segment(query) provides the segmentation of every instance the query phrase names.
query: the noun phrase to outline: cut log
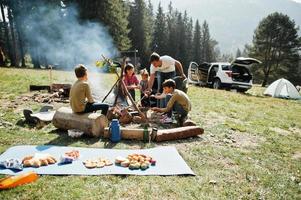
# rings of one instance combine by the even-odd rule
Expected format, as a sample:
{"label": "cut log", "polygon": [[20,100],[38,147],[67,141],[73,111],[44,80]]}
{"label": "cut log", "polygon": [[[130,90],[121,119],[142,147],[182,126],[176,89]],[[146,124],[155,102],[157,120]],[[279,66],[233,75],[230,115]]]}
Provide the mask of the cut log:
{"label": "cut log", "polygon": [[[189,127],[184,127],[171,129],[167,129],[159,130],[155,136],[150,136],[154,139],[151,139],[156,142],[160,142],[167,141],[184,139],[202,134],[205,132],[202,128],[195,126],[187,126]],[[122,139],[135,140],[143,140],[143,135],[144,129],[139,129],[123,128],[122,126],[121,131],[121,135]],[[104,133],[104,138],[110,138],[109,128],[105,128]],[[148,130],[151,135],[151,133],[152,129],[149,128]]]}
{"label": "cut log", "polygon": [[157,135],[155,139],[156,142],[160,142],[167,141],[175,140],[184,139],[202,134],[204,133],[204,130],[201,128],[197,126],[190,126],[186,127],[183,127],[171,129],[158,130]]}
{"label": "cut log", "polygon": [[[137,129],[123,128],[122,126],[121,131],[121,137],[122,139],[131,140],[143,140],[143,133],[144,129]],[[104,133],[104,138],[110,138],[109,128],[105,128]],[[148,129],[148,130],[150,134],[151,129]]]}
{"label": "cut log", "polygon": [[89,113],[81,114],[73,113],[72,108],[63,107],[59,109],[58,109],[55,114],[52,121],[53,125],[57,128],[65,130],[73,129],[77,129],[82,131],[89,136],[98,137],[102,136],[104,132],[104,128],[108,126],[108,121],[107,117],[101,114],[97,113]]}

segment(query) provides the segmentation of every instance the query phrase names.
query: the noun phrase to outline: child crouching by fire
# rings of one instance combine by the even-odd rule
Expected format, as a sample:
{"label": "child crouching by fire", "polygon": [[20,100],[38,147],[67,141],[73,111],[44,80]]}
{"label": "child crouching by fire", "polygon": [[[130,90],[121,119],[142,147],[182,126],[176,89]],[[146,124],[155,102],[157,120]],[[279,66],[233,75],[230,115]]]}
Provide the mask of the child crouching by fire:
{"label": "child crouching by fire", "polygon": [[191,103],[189,98],[186,93],[180,90],[176,89],[176,84],[174,80],[170,79],[169,79],[165,81],[164,81],[162,85],[164,95],[166,95],[165,99],[166,105],[167,103],[166,107],[160,108],[156,107],[152,108],[153,111],[162,113],[166,113],[166,116],[162,119],[161,123],[171,123],[172,121],[172,111],[175,111],[178,115],[178,122],[181,126],[184,123],[191,108]]}

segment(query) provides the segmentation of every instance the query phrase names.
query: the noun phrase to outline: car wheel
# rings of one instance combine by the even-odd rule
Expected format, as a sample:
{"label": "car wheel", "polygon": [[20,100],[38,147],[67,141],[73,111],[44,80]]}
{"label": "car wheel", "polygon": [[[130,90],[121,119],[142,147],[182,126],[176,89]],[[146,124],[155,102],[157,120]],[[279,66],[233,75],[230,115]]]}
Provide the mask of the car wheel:
{"label": "car wheel", "polygon": [[213,83],[213,88],[216,89],[221,89],[221,83],[220,79],[215,79]]}
{"label": "car wheel", "polygon": [[245,93],[248,89],[237,89],[237,91],[241,93]]}

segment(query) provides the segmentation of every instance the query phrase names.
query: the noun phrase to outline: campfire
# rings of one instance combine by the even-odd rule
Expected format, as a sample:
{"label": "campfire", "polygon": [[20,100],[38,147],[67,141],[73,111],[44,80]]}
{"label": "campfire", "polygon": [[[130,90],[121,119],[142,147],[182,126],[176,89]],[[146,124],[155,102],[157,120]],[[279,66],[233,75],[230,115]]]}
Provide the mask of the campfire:
{"label": "campfire", "polygon": [[60,103],[69,103],[69,95],[71,87],[71,85],[69,84],[53,84],[49,86],[48,85],[44,86],[34,85],[30,85],[30,91],[37,91],[46,90],[49,92],[47,93],[36,93],[31,96],[27,96],[23,97],[22,98],[23,101],[27,101],[30,99],[31,99],[36,102],[41,103],[51,103],[55,102]]}

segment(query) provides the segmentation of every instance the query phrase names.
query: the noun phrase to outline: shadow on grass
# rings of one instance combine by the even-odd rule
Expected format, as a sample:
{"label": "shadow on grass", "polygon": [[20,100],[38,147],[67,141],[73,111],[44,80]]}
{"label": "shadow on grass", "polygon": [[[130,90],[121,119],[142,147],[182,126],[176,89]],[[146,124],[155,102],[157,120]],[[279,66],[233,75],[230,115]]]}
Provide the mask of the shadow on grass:
{"label": "shadow on grass", "polygon": [[79,141],[80,141],[87,145],[92,145],[98,142],[99,142],[99,138],[94,138],[86,136],[85,135],[79,138],[72,138],[69,136],[68,135],[66,131],[58,129],[56,129],[51,131],[48,133],[56,134],[58,137],[44,144],[47,145],[51,145],[64,146],[68,146]]}

